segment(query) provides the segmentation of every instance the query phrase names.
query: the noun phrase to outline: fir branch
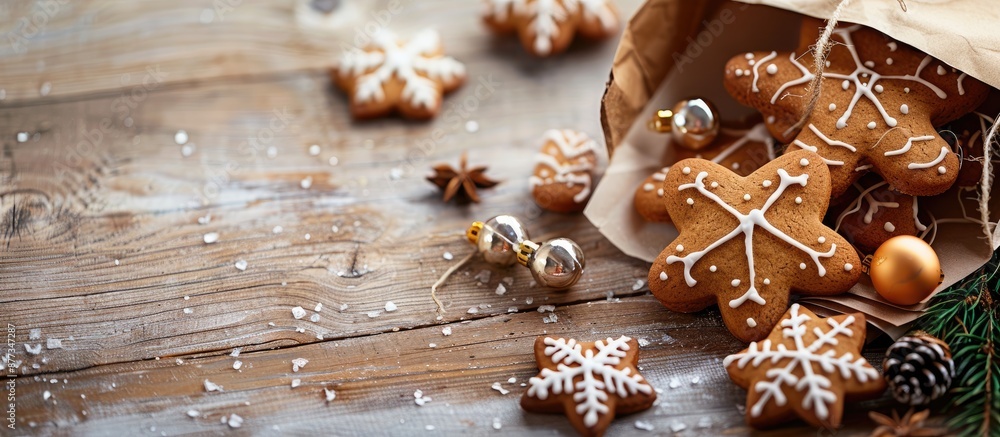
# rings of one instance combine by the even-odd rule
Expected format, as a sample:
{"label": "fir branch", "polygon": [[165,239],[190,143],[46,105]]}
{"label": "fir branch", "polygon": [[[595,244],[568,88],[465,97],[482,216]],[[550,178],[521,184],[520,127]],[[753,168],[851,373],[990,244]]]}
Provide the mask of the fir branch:
{"label": "fir branch", "polygon": [[955,410],[947,424],[962,435],[1000,435],[1000,319],[1000,252],[995,252],[990,261],[972,276],[940,293],[934,298],[932,305],[918,321],[919,327],[949,344],[956,366],[956,377],[952,388],[950,406]]}

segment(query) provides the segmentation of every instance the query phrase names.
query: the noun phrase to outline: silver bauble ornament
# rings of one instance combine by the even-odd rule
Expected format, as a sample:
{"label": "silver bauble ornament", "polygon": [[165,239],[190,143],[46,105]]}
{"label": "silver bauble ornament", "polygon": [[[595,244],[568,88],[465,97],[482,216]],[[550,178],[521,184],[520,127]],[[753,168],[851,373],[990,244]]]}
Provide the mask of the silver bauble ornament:
{"label": "silver bauble ornament", "polygon": [[518,255],[518,261],[529,268],[535,280],[539,285],[559,289],[570,287],[578,281],[582,274],[585,267],[585,259],[583,251],[574,241],[564,238],[558,238],[544,242],[540,245],[527,240],[522,243]]}
{"label": "silver bauble ornament", "polygon": [[467,237],[477,248],[487,262],[494,264],[506,266],[514,264],[517,260],[517,251],[522,242],[529,238],[528,234],[523,225],[517,218],[509,215],[500,215],[483,222],[474,222],[467,231]]}
{"label": "silver bauble ornament", "polygon": [[659,110],[650,122],[650,128],[658,132],[670,132],[678,145],[693,150],[698,150],[712,143],[720,131],[720,122],[718,113],[713,104],[706,99],[698,98],[691,98],[679,102],[670,110]]}

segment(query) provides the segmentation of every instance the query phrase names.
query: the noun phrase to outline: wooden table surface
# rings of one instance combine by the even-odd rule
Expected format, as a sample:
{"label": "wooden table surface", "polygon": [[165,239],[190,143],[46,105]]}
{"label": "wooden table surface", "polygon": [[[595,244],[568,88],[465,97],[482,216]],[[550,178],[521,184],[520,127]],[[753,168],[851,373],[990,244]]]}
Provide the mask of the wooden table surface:
{"label": "wooden table surface", "polygon": [[[525,413],[517,405],[527,379],[536,374],[531,342],[542,333],[586,340],[626,334],[642,342],[641,371],[661,393],[653,409],[616,420],[610,435],[635,435],[638,419],[656,427],[650,434],[734,435],[751,433],[742,420],[745,392],[730,382],[720,360],[744,346],[727,333],[716,311],[681,315],[664,310],[644,287],[648,264],[622,255],[581,216],[543,213],[532,203],[527,182],[541,133],[550,128],[576,128],[602,140],[598,110],[616,42],[574,46],[566,55],[544,61],[527,57],[515,40],[490,36],[477,19],[479,3],[466,0],[400,1],[404,8],[386,24],[405,35],[429,25],[439,28],[449,53],[467,64],[470,82],[445,100],[445,115],[425,124],[391,119],[352,123],[343,94],[331,88],[326,70],[341,45],[296,24],[294,3],[231,0],[78,1],[3,2],[0,8],[0,121],[0,317],[14,333],[16,430],[3,428],[4,434],[174,435],[179,434],[275,433],[331,435],[575,434],[564,417]],[[526,268],[498,268],[476,259],[456,272],[439,293],[448,310],[439,320],[428,291],[441,273],[473,249],[462,236],[469,223],[499,214],[519,215],[534,234],[573,237],[587,253],[587,274],[571,291],[550,291],[533,287]],[[442,203],[437,190],[423,179],[432,163],[455,162],[463,151],[504,183],[482,193],[483,203],[466,207]],[[864,434],[873,427],[864,410],[889,404],[884,400],[852,406],[838,435]],[[824,435],[798,422],[770,432],[776,435]],[[194,148],[188,157],[174,140],[177,130],[186,131]],[[639,6],[639,0],[619,1],[627,16]],[[237,430],[222,422],[235,413],[244,420]],[[419,407],[413,397],[417,389],[432,400]],[[302,320],[291,315],[297,305],[307,310]],[[380,25],[374,16],[352,27]],[[292,367],[297,357],[309,362],[296,372]],[[218,233],[216,244],[203,242],[208,233]],[[324,389],[336,390],[336,398],[327,403]],[[552,304],[556,318],[537,310]],[[223,389],[206,391],[206,379]]]}

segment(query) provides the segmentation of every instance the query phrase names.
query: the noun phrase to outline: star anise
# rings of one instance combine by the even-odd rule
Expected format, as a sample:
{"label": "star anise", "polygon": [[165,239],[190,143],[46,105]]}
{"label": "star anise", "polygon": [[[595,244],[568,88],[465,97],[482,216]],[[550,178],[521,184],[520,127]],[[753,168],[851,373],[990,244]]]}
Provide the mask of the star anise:
{"label": "star anise", "polygon": [[948,429],[925,427],[924,423],[930,413],[930,409],[919,412],[910,409],[901,419],[895,410],[892,411],[892,417],[873,411],[869,412],[869,418],[880,425],[872,432],[871,437],[933,437],[946,435]]}
{"label": "star anise", "polygon": [[477,188],[491,188],[500,182],[489,179],[484,173],[488,167],[482,166],[468,167],[466,153],[462,153],[457,170],[447,163],[438,164],[432,167],[434,174],[427,177],[429,181],[444,191],[443,198],[445,203],[454,198],[458,204],[466,204],[470,202],[479,203]]}

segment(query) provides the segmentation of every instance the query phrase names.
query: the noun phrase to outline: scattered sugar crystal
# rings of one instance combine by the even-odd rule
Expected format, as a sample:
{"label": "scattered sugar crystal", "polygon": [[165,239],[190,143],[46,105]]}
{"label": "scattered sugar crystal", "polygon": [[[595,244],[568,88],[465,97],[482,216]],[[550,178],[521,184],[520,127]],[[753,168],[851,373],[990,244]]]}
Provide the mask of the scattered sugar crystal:
{"label": "scattered sugar crystal", "polygon": [[538,313],[543,313],[547,311],[549,312],[553,312],[555,310],[555,306],[553,305],[542,305],[537,308]]}
{"label": "scattered sugar crystal", "polygon": [[475,307],[472,307],[468,309],[467,313],[470,314],[476,314],[479,312],[479,308]]}
{"label": "scattered sugar crystal", "polygon": [[292,368],[293,372],[297,372],[302,368],[309,362],[307,359],[303,358],[296,358],[292,360]]}
{"label": "scattered sugar crystal", "polygon": [[447,326],[442,329],[442,334],[445,336],[450,336],[452,333],[452,328],[449,326]]}
{"label": "scattered sugar crystal", "polygon": [[238,270],[243,271],[245,271],[248,265],[247,261],[241,259],[235,262],[235,266]]}
{"label": "scattered sugar crystal", "polygon": [[178,130],[175,134],[174,139],[176,144],[179,145],[183,145],[187,143],[189,139],[189,137],[186,131],[184,130]]}
{"label": "scattered sugar crystal", "polygon": [[632,289],[634,291],[636,291],[640,289],[645,285],[645,281],[644,281],[640,279],[635,282],[635,284],[633,284]]}
{"label": "scattered sugar crystal", "polygon": [[530,296],[525,299],[525,303],[528,305],[531,305],[533,302],[533,297],[530,297]]}
{"label": "scattered sugar crystal", "polygon": [[636,420],[634,424],[635,428],[640,430],[647,431],[653,431],[655,428],[653,424],[649,422],[640,420]]}
{"label": "scattered sugar crystal", "polygon": [[43,400],[47,400],[51,398],[52,395],[51,395],[50,391],[47,390],[43,392]]}
{"label": "scattered sugar crystal", "polygon": [[517,381],[516,377],[510,377],[507,382],[511,384],[517,383],[515,382]]}
{"label": "scattered sugar crystal", "polygon": [[385,304],[384,308],[386,312],[392,312],[397,310],[398,309],[397,305],[392,302],[393,301],[389,301]]}
{"label": "scattered sugar crystal", "polygon": [[505,294],[507,290],[503,283],[501,283],[497,285],[496,292],[497,295],[503,295]]}
{"label": "scattered sugar crystal", "polygon": [[191,409],[187,411],[187,416],[192,418],[196,418],[200,416],[201,413],[197,410]]}
{"label": "scattered sugar crystal", "polygon": [[323,304],[318,302],[314,309],[314,311],[318,312],[322,312],[321,311],[323,307]]}
{"label": "scattered sugar crystal", "polygon": [[435,343],[429,343],[428,346],[429,348],[433,348],[432,349],[437,347],[437,344]]}
{"label": "scattered sugar crystal", "polygon": [[29,330],[29,340],[36,340],[41,338],[41,329],[39,328],[33,328]]}
{"label": "scattered sugar crystal", "polygon": [[223,391],[223,387],[210,381],[206,379],[203,382],[204,388],[206,392]]}
{"label": "scattered sugar crystal", "polygon": [[233,369],[237,370],[241,369],[243,363],[239,360],[237,360],[233,362]]}
{"label": "scattered sugar crystal", "polygon": [[242,348],[234,348],[232,352],[230,354],[231,357],[238,357],[240,354],[242,350]]}
{"label": "scattered sugar crystal", "polygon": [[291,311],[293,316],[295,320],[301,319],[307,314],[306,310],[300,306],[295,306],[297,307],[293,307]]}
{"label": "scattered sugar crystal", "polygon": [[17,140],[19,143],[23,143],[28,141],[30,137],[30,136],[28,132],[18,132],[17,135]]}
{"label": "scattered sugar crystal", "polygon": [[488,270],[482,270],[472,278],[482,283],[488,283],[491,277],[492,272]]}
{"label": "scattered sugar crystal", "polygon": [[492,423],[492,428],[495,430],[500,430],[502,427],[502,425],[499,417],[494,417]]}
{"label": "scattered sugar crystal", "polygon": [[446,260],[451,260],[454,258],[452,253],[447,251],[443,253],[443,258]]}
{"label": "scattered sugar crystal", "polygon": [[700,384],[701,380],[702,379],[698,376],[697,376],[693,378],[692,377],[691,384],[694,385]]}
{"label": "scattered sugar crystal", "polygon": [[509,392],[509,390],[507,390],[502,387],[500,382],[494,382],[491,387],[492,389],[497,391],[501,394],[506,396]]}
{"label": "scattered sugar crystal", "polygon": [[368,312],[367,315],[370,318],[375,318],[380,316],[381,315],[381,311],[376,310],[374,311]]}
{"label": "scattered sugar crystal", "polygon": [[432,425],[426,425],[424,430],[431,431],[435,430],[435,427]]}
{"label": "scattered sugar crystal", "polygon": [[184,308],[183,311],[184,314],[191,314],[193,313],[193,309],[188,307],[189,308]]}
{"label": "scattered sugar crystal", "polygon": [[348,309],[348,304],[341,304],[339,307],[340,311],[344,311]]}
{"label": "scattered sugar crystal", "polygon": [[40,343],[35,345],[36,346],[32,346],[26,343],[24,346],[26,352],[32,355],[36,355],[40,354],[42,349],[42,345]]}
{"label": "scattered sugar crystal", "polygon": [[558,321],[558,317],[556,314],[552,313],[542,319],[544,324],[555,323]]}
{"label": "scattered sugar crystal", "polygon": [[682,431],[686,429],[688,427],[683,423],[679,422],[675,422],[670,425],[670,429],[675,433],[681,432]]}
{"label": "scattered sugar crystal", "polygon": [[309,319],[312,323],[316,323],[320,321],[321,318],[319,314],[312,314]]}
{"label": "scattered sugar crystal", "polygon": [[331,402],[332,401],[336,398],[336,394],[335,390],[331,389],[328,389],[324,388],[325,397],[327,402]]}
{"label": "scattered sugar crystal", "polygon": [[308,152],[311,156],[317,156],[320,154],[321,150],[320,146],[315,144],[314,144],[309,147]]}
{"label": "scattered sugar crystal", "polygon": [[243,423],[243,418],[240,416],[236,414],[230,414],[229,418],[227,423],[230,428],[240,428]]}
{"label": "scattered sugar crystal", "polygon": [[299,379],[293,379],[290,384],[291,388],[296,388],[300,386],[301,384],[301,380]]}
{"label": "scattered sugar crystal", "polygon": [[277,148],[274,146],[269,146],[266,150],[266,154],[268,158],[274,158],[278,155]]}
{"label": "scattered sugar crystal", "polygon": [[674,378],[675,379],[672,379],[668,385],[670,389],[675,389],[681,386],[681,384],[678,379]]}
{"label": "scattered sugar crystal", "polygon": [[712,426],[712,422],[711,418],[707,416],[704,416],[699,419],[697,426],[700,428],[709,428]]}
{"label": "scattered sugar crystal", "polygon": [[62,339],[54,338],[48,338],[46,341],[46,348],[51,350],[52,349],[62,349],[63,347],[61,340]]}
{"label": "scattered sugar crystal", "polygon": [[470,133],[474,133],[478,131],[479,130],[479,126],[478,122],[473,120],[470,120],[466,122],[465,127],[466,131]]}
{"label": "scattered sugar crystal", "polygon": [[307,176],[300,181],[300,187],[304,189],[308,189],[312,186],[313,180],[311,176]]}
{"label": "scattered sugar crystal", "polygon": [[181,153],[183,157],[190,157],[194,152],[194,145],[192,144],[186,144],[181,147]]}
{"label": "scattered sugar crystal", "polygon": [[283,228],[281,225],[277,225],[272,228],[272,233],[275,234],[279,234],[283,232]]}
{"label": "scattered sugar crystal", "polygon": [[638,341],[639,346],[641,347],[645,347],[649,346],[650,343],[649,340],[648,340],[644,338],[639,338]]}
{"label": "scattered sugar crystal", "polygon": [[204,234],[203,239],[204,243],[209,244],[216,243],[219,239],[219,233],[215,232],[212,232]]}

